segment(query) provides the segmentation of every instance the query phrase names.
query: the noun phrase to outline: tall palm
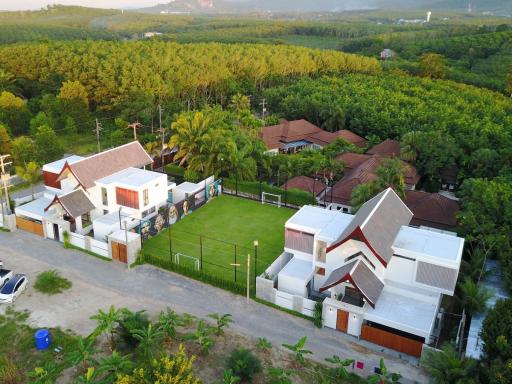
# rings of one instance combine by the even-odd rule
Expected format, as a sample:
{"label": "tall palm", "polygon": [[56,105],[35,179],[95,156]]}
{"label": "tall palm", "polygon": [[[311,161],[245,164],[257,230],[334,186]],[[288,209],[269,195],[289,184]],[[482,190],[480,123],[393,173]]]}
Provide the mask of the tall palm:
{"label": "tall palm", "polygon": [[98,335],[102,333],[107,333],[109,340],[110,350],[113,351],[115,350],[115,330],[117,325],[123,316],[123,309],[116,309],[112,304],[107,312],[100,309],[96,315],[89,317],[93,320],[96,320],[98,324],[92,335]]}
{"label": "tall palm", "polygon": [[235,113],[239,114],[250,109],[250,100],[248,96],[239,93],[234,95],[231,99],[230,103],[230,107]]}
{"label": "tall palm", "polygon": [[41,176],[41,169],[36,162],[30,162],[23,166],[16,166],[15,170],[17,175],[24,180],[30,184],[31,190],[32,199],[34,199],[34,186],[39,180]]}
{"label": "tall palm", "polygon": [[415,163],[417,159],[420,143],[420,133],[417,131],[410,131],[403,136],[401,140],[400,147],[400,155],[403,160],[413,163]]}
{"label": "tall palm", "polygon": [[174,132],[169,141],[169,147],[173,148],[177,146],[178,150],[175,155],[175,159],[180,161],[179,165],[181,166],[191,158],[195,157],[200,151],[203,135],[209,132],[210,120],[201,112],[197,112],[192,115],[190,114],[184,114],[180,115],[177,121],[173,123],[171,127]]}
{"label": "tall palm", "polygon": [[157,157],[160,156],[161,151],[161,147],[159,143],[155,141],[153,141],[145,144],[145,149],[148,154],[153,157]]}
{"label": "tall palm", "polygon": [[381,188],[382,189],[390,187],[403,199],[405,195],[404,189],[405,185],[404,173],[405,169],[404,165],[400,159],[396,158],[386,158],[381,162],[380,166],[376,169],[376,173],[379,178],[378,182]]}
{"label": "tall palm", "polygon": [[372,198],[379,193],[381,190],[377,182],[370,182],[365,184],[361,184],[354,188],[351,195],[351,205],[354,211],[357,211],[364,203]]}
{"label": "tall palm", "polygon": [[485,310],[487,301],[492,297],[491,292],[483,286],[479,285],[469,278],[466,278],[463,283],[459,284],[460,292],[460,296],[459,300],[465,309],[468,314],[471,315],[481,312]]}
{"label": "tall palm", "polygon": [[475,361],[471,359],[459,358],[455,349],[452,345],[446,344],[438,351],[431,350],[427,351],[424,358],[422,358],[422,362],[425,368],[430,375],[434,383],[439,384],[453,383],[455,384],[468,382],[472,375],[476,365]]}
{"label": "tall palm", "polygon": [[93,357],[98,351],[94,345],[96,340],[93,337],[87,338],[78,337],[78,340],[76,348],[70,352],[68,358],[70,363],[74,366],[79,366],[80,370],[84,372],[86,371],[87,367],[92,365],[96,363],[96,361]]}
{"label": "tall palm", "polygon": [[155,348],[157,344],[163,337],[164,333],[159,327],[155,327],[150,323],[146,329],[137,329],[131,331],[133,337],[139,340],[139,347],[145,357],[149,359],[153,357],[153,353]]}
{"label": "tall palm", "polygon": [[101,358],[99,368],[99,372],[106,374],[104,378],[104,382],[114,382],[118,375],[123,374],[130,371],[133,367],[133,363],[130,355],[120,355],[118,351],[113,351],[111,355],[106,357]]}

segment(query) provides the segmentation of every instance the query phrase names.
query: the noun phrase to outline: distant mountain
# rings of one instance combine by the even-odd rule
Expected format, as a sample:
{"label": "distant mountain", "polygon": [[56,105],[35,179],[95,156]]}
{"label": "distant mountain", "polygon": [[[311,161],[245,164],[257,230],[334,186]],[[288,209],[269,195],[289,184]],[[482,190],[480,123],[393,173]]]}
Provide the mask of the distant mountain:
{"label": "distant mountain", "polygon": [[325,11],[338,11],[360,9],[441,9],[462,11],[467,10],[469,3],[475,12],[490,11],[512,11],[512,0],[387,0],[288,0],[174,0],[164,4],[159,4],[153,7],[139,9],[143,12],[156,13],[230,13],[264,11],[277,12],[302,12]]}

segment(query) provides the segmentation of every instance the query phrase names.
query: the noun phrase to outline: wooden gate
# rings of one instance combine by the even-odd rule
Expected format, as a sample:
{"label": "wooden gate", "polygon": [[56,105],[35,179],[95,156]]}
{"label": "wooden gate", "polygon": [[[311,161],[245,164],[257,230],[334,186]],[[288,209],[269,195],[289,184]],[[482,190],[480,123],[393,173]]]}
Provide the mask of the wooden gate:
{"label": "wooden gate", "polygon": [[343,332],[347,332],[348,327],[348,323],[349,313],[345,311],[338,309],[337,314],[336,329]]}
{"label": "wooden gate", "polygon": [[112,246],[112,259],[115,260],[125,263],[127,263],[127,248],[125,244],[118,243],[118,242],[113,241],[111,242]]}
{"label": "wooden gate", "polygon": [[375,344],[401,352],[410,355],[417,357],[421,357],[423,343],[419,341],[415,340],[389,332],[373,327],[367,325],[363,325],[361,335],[362,339],[366,340]]}
{"label": "wooden gate", "polygon": [[16,225],[18,229],[25,230],[25,231],[33,233],[40,236],[44,236],[43,226],[42,223],[41,223],[16,216]]}

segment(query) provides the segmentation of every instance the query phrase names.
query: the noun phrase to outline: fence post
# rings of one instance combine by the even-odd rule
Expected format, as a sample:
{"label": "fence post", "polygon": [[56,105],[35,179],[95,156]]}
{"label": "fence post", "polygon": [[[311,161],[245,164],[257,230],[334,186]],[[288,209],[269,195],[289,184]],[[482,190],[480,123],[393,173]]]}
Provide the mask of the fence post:
{"label": "fence post", "polygon": [[235,243],[234,246],[234,277],[235,284],[237,280],[237,269],[236,271],[237,265],[237,247]]}
{"label": "fence post", "polygon": [[203,252],[202,241],[202,237],[200,234],[199,238],[200,244],[200,268],[201,274],[202,276],[203,264]]}

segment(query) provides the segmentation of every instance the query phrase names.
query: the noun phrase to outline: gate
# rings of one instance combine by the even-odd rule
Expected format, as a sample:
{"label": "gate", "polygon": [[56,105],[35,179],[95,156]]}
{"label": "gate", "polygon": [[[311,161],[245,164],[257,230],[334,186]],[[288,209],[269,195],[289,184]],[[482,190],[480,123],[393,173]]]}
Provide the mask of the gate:
{"label": "gate", "polygon": [[419,341],[392,333],[381,329],[366,325],[363,325],[361,335],[362,339],[366,340],[375,344],[391,349],[410,355],[417,357],[420,357],[422,352],[423,343]]}
{"label": "gate", "polygon": [[111,242],[112,246],[112,259],[115,260],[125,263],[127,263],[127,246],[124,244],[119,243],[114,241]]}
{"label": "gate", "polygon": [[30,220],[20,217],[16,216],[16,225],[18,229],[24,230],[28,232],[30,232],[43,237],[44,235],[43,227],[42,223]]}

